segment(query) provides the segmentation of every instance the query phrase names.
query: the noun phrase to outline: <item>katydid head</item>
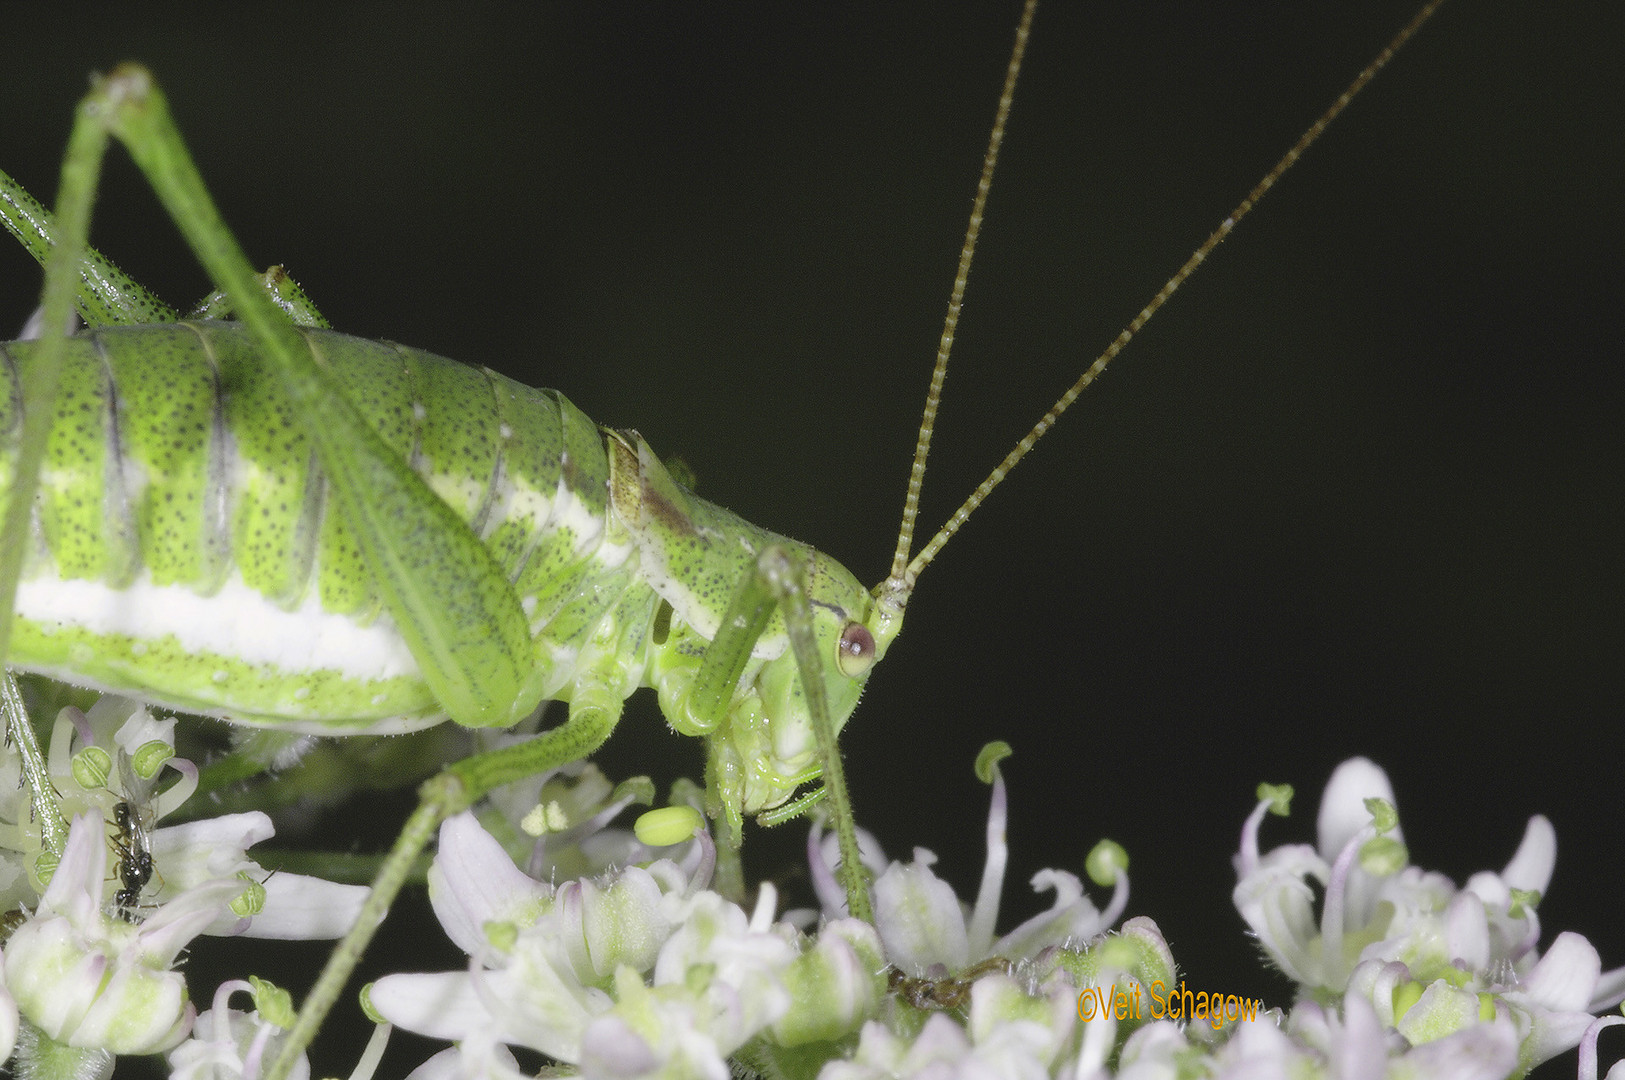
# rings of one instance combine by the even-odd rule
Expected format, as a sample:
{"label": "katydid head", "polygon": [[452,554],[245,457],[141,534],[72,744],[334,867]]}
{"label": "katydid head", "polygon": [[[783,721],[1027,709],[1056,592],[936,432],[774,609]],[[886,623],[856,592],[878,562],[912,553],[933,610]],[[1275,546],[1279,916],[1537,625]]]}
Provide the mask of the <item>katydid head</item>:
{"label": "katydid head", "polygon": [[[649,679],[661,696],[662,710],[680,733],[712,736],[711,766],[725,805],[750,814],[780,806],[820,773],[813,701],[809,697],[803,675],[815,671],[825,709],[837,733],[855,708],[869,672],[894,635],[899,620],[886,619],[871,594],[838,561],[806,545],[764,530],[694,495],[677,482],[636,432],[606,431],[613,521],[637,549],[639,571],[663,603],[650,644]],[[793,582],[775,582],[764,568],[764,556],[775,552],[793,569]],[[798,621],[814,645],[812,657],[799,659],[791,639]],[[781,594],[786,586],[797,592],[794,599]],[[766,603],[749,600],[756,591]]]}
{"label": "katydid head", "polygon": [[[781,805],[804,783],[818,776],[816,722],[804,679],[809,665],[799,664],[793,648],[785,647],[780,654],[766,661],[752,679],[742,682],[731,706],[728,757],[739,765],[744,809],[755,812]],[[792,556],[804,560],[803,581],[817,663],[822,694],[834,732],[838,735],[855,709],[870,672],[891,641],[873,630],[879,606],[855,577],[830,556],[797,544]]]}

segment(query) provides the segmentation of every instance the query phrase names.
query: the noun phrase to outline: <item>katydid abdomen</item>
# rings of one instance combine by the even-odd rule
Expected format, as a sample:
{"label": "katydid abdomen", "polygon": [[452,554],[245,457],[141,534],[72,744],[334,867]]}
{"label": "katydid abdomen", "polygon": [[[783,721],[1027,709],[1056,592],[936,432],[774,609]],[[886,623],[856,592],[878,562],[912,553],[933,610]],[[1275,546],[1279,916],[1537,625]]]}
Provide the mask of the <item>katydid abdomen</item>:
{"label": "katydid abdomen", "polygon": [[[234,322],[202,322],[100,329],[71,340],[34,515],[33,544],[18,595],[10,661],[14,666],[236,721],[327,734],[401,732],[445,718],[390,615],[324,477],[311,439],[245,331]],[[558,392],[528,388],[496,373],[402,346],[305,328],[300,337],[362,416],[482,541],[521,599],[533,640],[531,684],[543,697],[570,701],[591,694],[613,709],[639,685],[657,688],[667,717],[682,717],[687,692],[734,587],[767,543],[787,544],[810,566],[810,588],[827,618],[862,619],[867,592],[833,561],[694,497],[675,484],[636,434],[601,430]],[[808,773],[815,749],[805,723],[772,723],[801,692],[780,620],[758,639],[729,714],[739,761],[761,778],[744,804],[755,809],[782,801]],[[10,446],[20,426],[18,377],[38,348],[26,341],[3,346],[0,430]]]}

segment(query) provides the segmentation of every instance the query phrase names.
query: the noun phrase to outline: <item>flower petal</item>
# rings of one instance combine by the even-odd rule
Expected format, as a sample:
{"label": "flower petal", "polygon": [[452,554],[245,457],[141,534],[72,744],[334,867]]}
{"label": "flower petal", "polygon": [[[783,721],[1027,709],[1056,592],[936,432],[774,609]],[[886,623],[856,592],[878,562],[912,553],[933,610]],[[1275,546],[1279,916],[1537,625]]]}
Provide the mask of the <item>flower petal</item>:
{"label": "flower petal", "polygon": [[1584,1011],[1600,975],[1600,958],[1596,950],[1584,936],[1573,932],[1562,932],[1555,940],[1533,970],[1524,978],[1520,991],[1531,1001],[1551,1010]]}
{"label": "flower petal", "polygon": [[[1371,814],[1364,804],[1367,799],[1375,797],[1392,803],[1396,801],[1391,784],[1384,770],[1366,758],[1355,757],[1339,765],[1328,782],[1323,795],[1317,821],[1318,851],[1328,863],[1334,862],[1344,846],[1361,830],[1371,824]],[[1391,835],[1401,840],[1397,828]]]}
{"label": "flower petal", "polygon": [[465,812],[449,819],[441,825],[439,851],[429,875],[432,908],[450,938],[470,956],[483,956],[489,949],[484,925],[496,921],[530,925],[552,895],[552,889],[522,873],[502,847],[478,822],[472,813]]}
{"label": "flower petal", "polygon": [[1536,815],[1530,818],[1523,838],[1516,853],[1503,871],[1501,876],[1509,887],[1546,893],[1555,866],[1556,848],[1555,828],[1544,815]]}
{"label": "flower petal", "polygon": [[963,913],[953,889],[929,869],[936,858],[924,849],[916,849],[914,863],[893,863],[874,883],[875,922],[891,962],[908,974],[926,975],[938,964],[946,973],[965,968],[969,954],[968,937]]}
{"label": "flower petal", "polygon": [[277,873],[264,880],[265,900],[262,910],[248,919],[246,928],[229,912],[209,927],[204,933],[222,933],[226,922],[235,920],[236,928],[229,931],[248,938],[282,940],[332,940],[343,936],[353,926],[370,891],[369,887],[337,883],[306,875]]}

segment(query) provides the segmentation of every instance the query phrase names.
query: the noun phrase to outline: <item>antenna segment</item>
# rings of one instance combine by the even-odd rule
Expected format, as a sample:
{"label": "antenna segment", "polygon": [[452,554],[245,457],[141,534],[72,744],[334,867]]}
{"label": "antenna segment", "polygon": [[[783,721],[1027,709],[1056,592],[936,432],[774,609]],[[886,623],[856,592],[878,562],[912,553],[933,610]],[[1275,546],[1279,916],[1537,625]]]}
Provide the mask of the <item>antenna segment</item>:
{"label": "antenna segment", "polygon": [[1035,444],[1241,221],[1376,74],[1434,13],[1444,0],[1429,0],[1377,55],[1238,204],[1113,341],[1045,413],[911,561],[907,561],[930,437],[969,267],[998,150],[1035,2],[1030,0],[1024,12],[969,225],[928,396],[914,464],[910,476],[898,549],[889,578],[874,590],[880,601],[901,613],[921,571]]}
{"label": "antenna segment", "polygon": [[974,252],[1035,10],[1038,0],[1027,0],[1015,34],[1015,39],[987,148],[949,302],[917,441],[917,446],[908,482],[896,551],[888,581],[900,579],[907,567],[929,449],[951,350]]}

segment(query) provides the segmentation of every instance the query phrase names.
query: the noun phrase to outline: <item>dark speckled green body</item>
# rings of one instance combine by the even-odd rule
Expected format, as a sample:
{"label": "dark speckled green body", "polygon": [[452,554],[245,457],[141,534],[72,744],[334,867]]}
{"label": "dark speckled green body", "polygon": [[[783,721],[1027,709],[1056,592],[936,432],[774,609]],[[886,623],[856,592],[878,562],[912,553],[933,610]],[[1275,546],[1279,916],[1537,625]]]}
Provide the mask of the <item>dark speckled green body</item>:
{"label": "dark speckled green body", "polygon": [[[389,615],[320,467],[310,437],[244,331],[232,322],[99,329],[72,339],[33,519],[33,542],[18,597],[12,651],[14,666],[235,720],[325,733],[404,731],[444,718]],[[407,347],[302,329],[302,340],[364,418],[488,548],[517,594],[530,626],[534,650],[529,685],[549,698],[619,703],[639,685],[655,686],[668,716],[677,716],[737,581],[768,542],[787,545],[806,561],[821,637],[866,614],[868,595],[844,569],[811,549],[751,525],[681,489],[636,434],[603,432],[561,395]],[[778,803],[811,766],[812,741],[804,721],[781,718],[805,710],[781,623],[776,619],[756,645],[730,715],[736,783],[747,809]],[[0,346],[0,480],[8,487],[20,415],[19,373],[38,349],[32,342]],[[855,704],[859,685],[836,676],[831,683],[841,721]]]}

